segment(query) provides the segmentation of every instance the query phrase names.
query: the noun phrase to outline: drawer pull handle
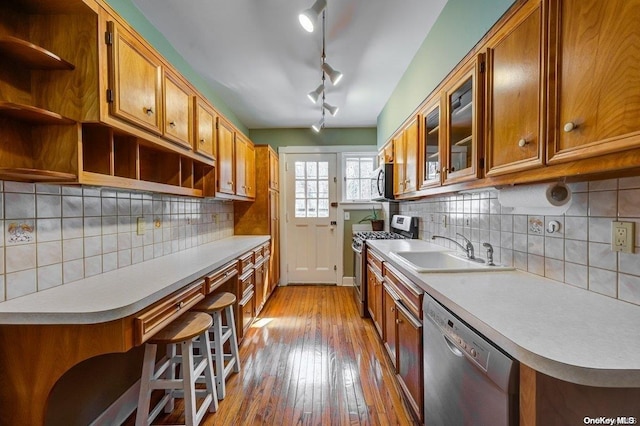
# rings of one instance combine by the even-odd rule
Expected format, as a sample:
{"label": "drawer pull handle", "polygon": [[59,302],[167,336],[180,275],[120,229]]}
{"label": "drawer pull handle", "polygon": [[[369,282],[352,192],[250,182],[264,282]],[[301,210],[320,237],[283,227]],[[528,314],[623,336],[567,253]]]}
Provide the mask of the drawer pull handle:
{"label": "drawer pull handle", "polygon": [[178,311],[184,307],[185,303],[184,301],[180,301],[176,306]]}
{"label": "drawer pull handle", "polygon": [[571,122],[569,122],[565,124],[563,128],[564,132],[568,133],[572,131],[578,127],[575,123]]}
{"label": "drawer pull handle", "polygon": [[144,107],[144,110],[147,115],[150,116],[154,113],[152,108],[146,107]]}

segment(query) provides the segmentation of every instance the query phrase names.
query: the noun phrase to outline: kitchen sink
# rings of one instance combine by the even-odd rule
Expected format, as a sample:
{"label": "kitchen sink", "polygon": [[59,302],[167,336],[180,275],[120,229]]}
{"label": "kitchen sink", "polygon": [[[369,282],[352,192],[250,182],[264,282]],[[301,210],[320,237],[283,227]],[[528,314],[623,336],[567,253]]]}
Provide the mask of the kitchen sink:
{"label": "kitchen sink", "polygon": [[507,270],[513,270],[516,268],[500,265],[489,266],[482,260],[472,260],[462,256],[454,252],[440,251],[401,251],[397,252],[390,252],[391,256],[410,268],[418,272],[491,272]]}

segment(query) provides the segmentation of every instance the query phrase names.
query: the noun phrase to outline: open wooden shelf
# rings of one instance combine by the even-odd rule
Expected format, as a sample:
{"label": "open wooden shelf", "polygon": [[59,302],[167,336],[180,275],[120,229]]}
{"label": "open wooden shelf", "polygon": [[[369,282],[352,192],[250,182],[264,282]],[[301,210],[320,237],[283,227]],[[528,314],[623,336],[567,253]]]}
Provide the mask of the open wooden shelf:
{"label": "open wooden shelf", "polygon": [[45,49],[27,41],[11,36],[0,36],[0,51],[10,59],[16,60],[25,66],[31,69],[52,70],[71,70],[76,69],[74,65],[66,61],[55,54]]}
{"label": "open wooden shelf", "polygon": [[74,124],[75,121],[54,112],[28,105],[0,101],[0,114],[9,117],[34,124],[53,125],[63,125]]}
{"label": "open wooden shelf", "polygon": [[48,170],[44,170],[28,168],[10,168],[0,167],[0,180],[5,180],[35,182],[57,182],[62,183],[77,182],[77,177],[75,174],[59,172]]}

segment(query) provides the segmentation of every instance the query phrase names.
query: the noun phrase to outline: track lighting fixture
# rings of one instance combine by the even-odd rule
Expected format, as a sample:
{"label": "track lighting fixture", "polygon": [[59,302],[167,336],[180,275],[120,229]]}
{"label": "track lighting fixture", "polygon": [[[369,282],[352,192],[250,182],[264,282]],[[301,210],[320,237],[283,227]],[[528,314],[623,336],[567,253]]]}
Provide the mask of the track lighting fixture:
{"label": "track lighting fixture", "polygon": [[342,79],[343,75],[342,73],[332,68],[328,63],[324,62],[323,61],[322,69],[327,75],[332,83],[333,85],[337,85],[340,81]]}
{"label": "track lighting fixture", "polygon": [[328,77],[332,84],[337,85],[344,75],[330,66],[326,61],[325,47],[326,43],[325,33],[326,31],[326,14],[327,0],[316,0],[312,7],[300,13],[299,18],[300,23],[306,31],[310,32],[314,31],[316,22],[321,12],[322,14],[322,42],[321,65],[321,82],[316,89],[308,93],[307,97],[315,104],[321,103],[321,119],[310,127],[316,132],[320,132],[325,124],[325,109],[329,112],[331,116],[335,116],[338,110],[338,107],[331,105],[325,101],[325,80]]}
{"label": "track lighting fixture", "polygon": [[320,14],[325,8],[327,4],[326,0],[316,0],[312,7],[303,11],[299,15],[299,21],[302,27],[308,32],[313,32],[315,29],[315,24]]}
{"label": "track lighting fixture", "polygon": [[337,106],[333,106],[325,102],[323,102],[323,108],[327,110],[332,115],[330,116],[335,116],[339,108]]}
{"label": "track lighting fixture", "polygon": [[321,94],[323,94],[324,90],[324,85],[322,82],[315,90],[308,93],[307,95],[310,100],[315,104],[318,100]]}
{"label": "track lighting fixture", "polygon": [[321,132],[320,131],[324,126],[324,117],[310,127],[317,133]]}

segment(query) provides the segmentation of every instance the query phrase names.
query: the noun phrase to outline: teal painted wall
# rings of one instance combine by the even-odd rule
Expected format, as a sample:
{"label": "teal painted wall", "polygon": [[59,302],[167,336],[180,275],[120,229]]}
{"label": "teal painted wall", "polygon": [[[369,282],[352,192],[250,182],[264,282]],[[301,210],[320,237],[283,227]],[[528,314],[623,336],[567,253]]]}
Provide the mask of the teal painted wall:
{"label": "teal painted wall", "polygon": [[376,128],[325,128],[321,132],[317,133],[309,128],[296,128],[292,129],[254,129],[250,130],[249,135],[250,139],[256,144],[267,144],[277,150],[278,147],[293,146],[322,146],[345,145],[376,145],[376,141],[377,133]]}
{"label": "teal painted wall", "polygon": [[216,108],[221,113],[236,126],[239,130],[248,135],[248,129],[229,108],[225,103],[212,89],[204,80],[184,59],[173,47],[168,41],[144,16],[135,6],[130,0],[107,0],[105,1],[141,35],[167,60],[209,100]]}
{"label": "teal painted wall", "polygon": [[380,147],[404,121],[489,30],[514,2],[514,0],[448,0],[441,13],[378,117],[377,124],[377,143]]}

